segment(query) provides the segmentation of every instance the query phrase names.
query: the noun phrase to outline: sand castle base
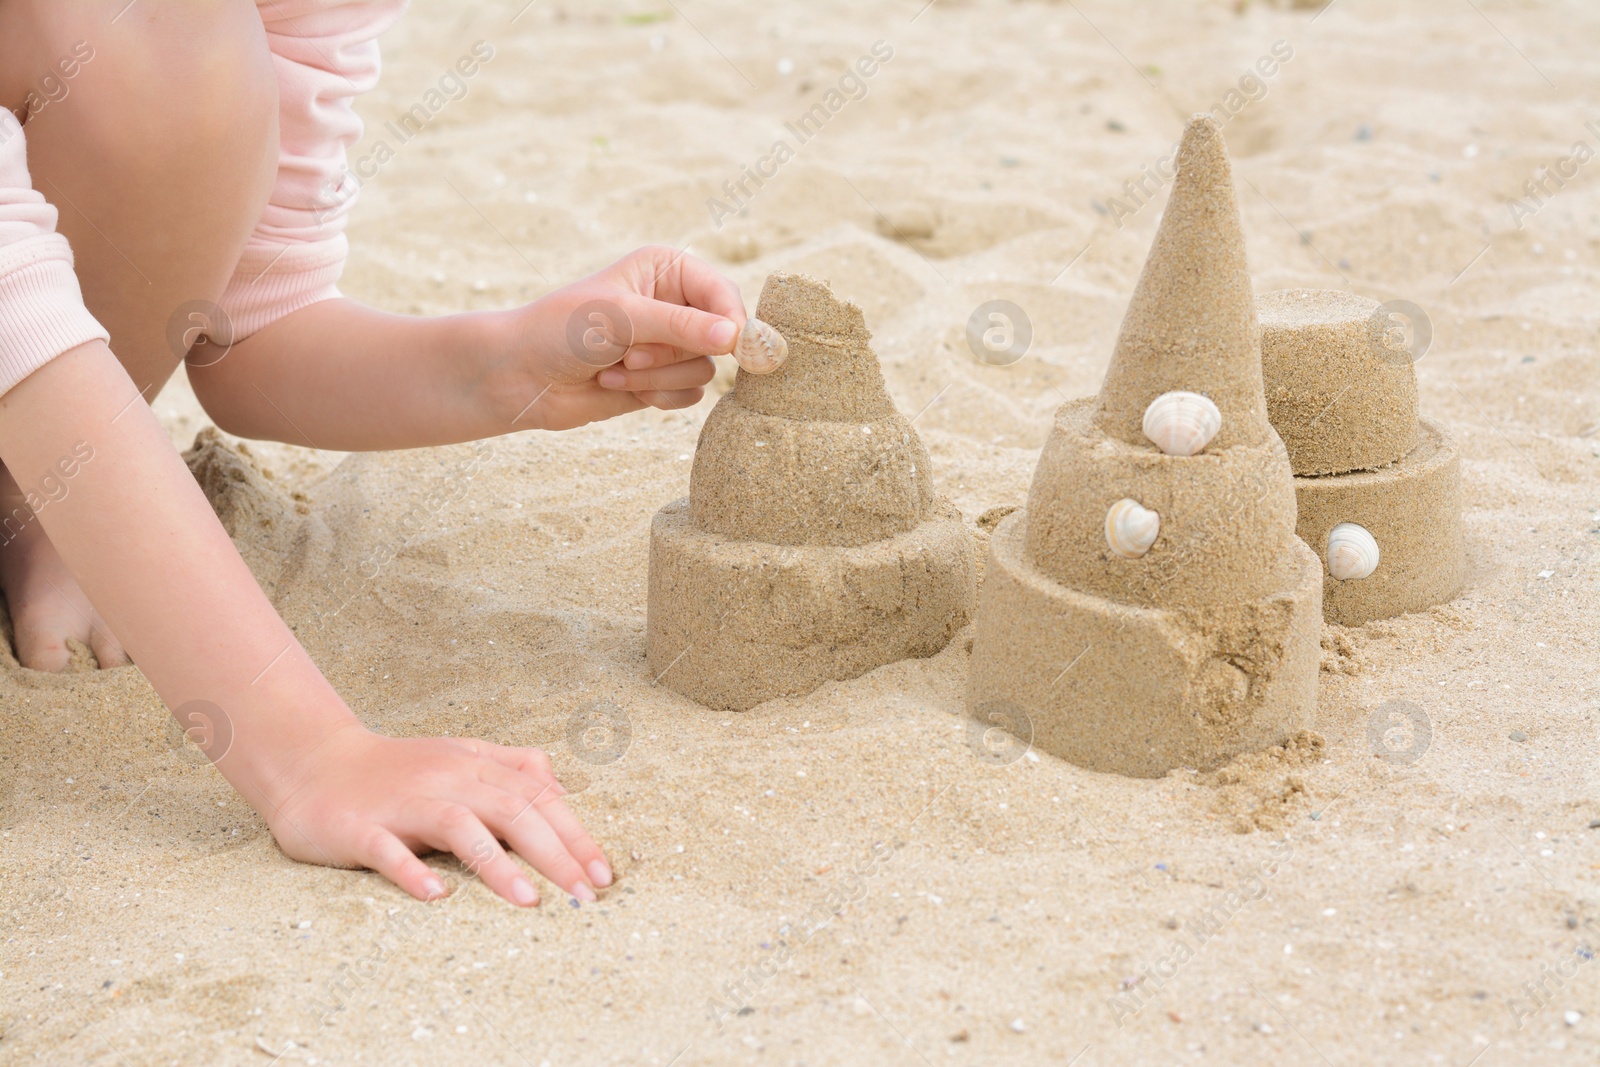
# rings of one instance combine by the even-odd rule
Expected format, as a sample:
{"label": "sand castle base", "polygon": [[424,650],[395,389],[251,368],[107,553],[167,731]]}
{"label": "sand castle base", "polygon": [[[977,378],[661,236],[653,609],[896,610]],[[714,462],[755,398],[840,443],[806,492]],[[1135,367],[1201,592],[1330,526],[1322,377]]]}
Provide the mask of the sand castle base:
{"label": "sand castle base", "polygon": [[653,521],[649,573],[648,659],[659,682],[709,707],[742,711],[773,697],[805,694],[826,683],[856,677],[890,661],[936,654],[967,621],[975,586],[971,541],[954,506],[941,502],[929,518],[904,533],[862,546],[782,546],[732,539],[694,526],[686,498],[663,508]]}
{"label": "sand castle base", "polygon": [[1323,611],[1327,622],[1351,626],[1426,608],[1454,597],[1464,585],[1464,536],[1460,490],[1459,450],[1446,428],[1431,419],[1419,418],[1420,443],[1401,460],[1378,470],[1338,475],[1295,478],[1298,509],[1297,534],[1320,555],[1325,552],[1330,531],[1340,522],[1357,522],[1371,533],[1380,547],[1380,564],[1368,578],[1357,580],[1324,579]]}
{"label": "sand castle base", "polygon": [[1312,725],[1320,660],[1322,561],[1299,543],[1293,583],[1288,591],[1258,602],[1220,606],[1197,619],[1192,613],[1125,605],[1065,587],[1034,569],[1025,556],[1026,513],[1018,511],[1004,519],[991,537],[967,705],[981,722],[1009,724],[1025,713],[1036,748],[1088,769],[1137,777],[1158,777],[1177,767],[1213,768],[1238,754],[1281,742]]}

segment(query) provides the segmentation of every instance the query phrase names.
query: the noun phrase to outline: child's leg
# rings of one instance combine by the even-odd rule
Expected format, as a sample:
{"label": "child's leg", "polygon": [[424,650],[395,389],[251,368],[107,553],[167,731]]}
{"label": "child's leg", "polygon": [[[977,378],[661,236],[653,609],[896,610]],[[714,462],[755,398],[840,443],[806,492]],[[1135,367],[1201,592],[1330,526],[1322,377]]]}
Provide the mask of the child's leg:
{"label": "child's leg", "polygon": [[[218,300],[272,188],[277,162],[277,81],[253,0],[60,0],[7,0],[0,4],[0,103],[29,116],[24,126],[33,185],[60,211],[59,229],[71,241],[87,307],[111,333],[111,346],[147,401],[154,398],[183,357],[169,339],[169,322],[184,304]],[[120,647],[98,620],[36,520],[19,522],[28,515],[15,480],[0,470],[0,545],[0,583],[11,615],[18,657],[26,666],[57,671],[67,663],[66,639],[86,640],[106,667],[124,660]]]}

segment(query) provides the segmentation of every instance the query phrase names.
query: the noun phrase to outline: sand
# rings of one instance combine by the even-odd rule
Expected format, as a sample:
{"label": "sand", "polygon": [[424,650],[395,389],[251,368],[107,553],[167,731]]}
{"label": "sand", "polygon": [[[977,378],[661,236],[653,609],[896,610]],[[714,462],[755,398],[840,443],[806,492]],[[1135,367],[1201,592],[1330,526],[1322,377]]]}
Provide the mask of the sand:
{"label": "sand", "polygon": [[852,679],[891,662],[939,653],[971,618],[975,593],[974,538],[949,500],[935,495],[929,455],[915,429],[890,400],[862,311],[816,278],[777,272],[765,280],[756,313],[787,340],[791,357],[771,374],[755,375],[741,368],[732,387],[707,418],[696,447],[688,498],[668,504],[652,521],[647,614],[647,653],[653,681],[709,707],[743,712],[772,698],[807,695],[826,682]]}
{"label": "sand", "polygon": [[[1290,455],[1298,507],[1297,533],[1326,563],[1322,608],[1327,622],[1348,626],[1424,610],[1456,597],[1465,581],[1465,539],[1461,501],[1460,448],[1447,426],[1419,417],[1415,363],[1429,348],[1428,326],[1413,322],[1405,329],[1386,304],[1341,291],[1295,289],[1263,294],[1257,301],[1262,321],[1262,361],[1270,416]],[[1375,567],[1360,575],[1335,575],[1330,535],[1350,523],[1366,533],[1364,559],[1376,548]]]}
{"label": "sand", "polygon": [[[1594,567],[1600,526],[1600,247],[1594,161],[1537,206],[1522,183],[1597,140],[1574,96],[1591,81],[1600,14],[1588,5],[1337,2],[1322,14],[1264,4],[972,3],[840,4],[589,4],[465,7],[424,0],[387,40],[385,82],[365,104],[370,144],[479,38],[498,49],[479,77],[366,186],[353,229],[350,293],[403,313],[506,305],[603,265],[642,241],[692,241],[734,275],[751,303],[775,269],[826,277],[864,307],[891,396],[927,444],[935,482],[970,522],[1022,503],[1057,407],[1097,391],[1166,194],[1153,180],[1139,205],[1123,189],[1168,154],[1189,112],[1224,105],[1254,289],[1337,288],[1426,307],[1435,340],[1417,366],[1420,407],[1460,441],[1468,571],[1462,596],[1427,612],[1354,628],[1326,627],[1314,739],[1205,772],[1144,780],[1087,772],[1049,756],[990,761],[968,744],[966,634],[941,652],[739,715],[709,712],[651,683],[644,656],[648,527],[663,504],[686,495],[693,446],[714,398],[694,411],[424,452],[348,458],[265,444],[211,463],[245,557],[358,714],[388,733],[457,732],[546,746],[621,877],[600,904],[517,913],[472,884],[440,906],[413,903],[372,875],[291,864],[215,773],[171,746],[164,713],[135,671],[49,677],[6,667],[0,685],[0,1063],[265,1064],[294,1042],[283,1063],[739,1064],[950,1063],[1469,1064],[1592,1063],[1600,1052],[1600,966],[1576,951],[1595,942],[1600,688]],[[736,217],[714,231],[704,202],[756,161],[881,38],[895,53]],[[980,364],[966,345],[966,320],[990,299],[1026,309],[1032,345],[1010,366]],[[157,404],[185,449],[205,422],[180,383]],[[609,741],[569,736],[595,701],[619,709]],[[742,979],[752,1011],[715,1025],[706,1004]],[[808,938],[784,952],[779,929],[809,914]],[[392,557],[371,582],[358,577],[372,553]],[[1293,58],[1257,70],[1281,39]],[[1546,1005],[1522,989],[1545,975]],[[1537,212],[1513,222],[1507,197]]]}
{"label": "sand", "polygon": [[[1295,492],[1288,453],[1267,419],[1260,337],[1231,171],[1220,130],[1212,117],[1197,116],[1184,129],[1170,198],[1124,319],[1104,382],[1096,398],[1063,405],[1039,461],[1024,510],[1007,517],[993,530],[972,654],[968,703],[978,723],[1000,725],[1039,750],[1096,771],[1158,778],[1179,767],[1210,771],[1236,756],[1287,742],[1314,726],[1322,625],[1322,564],[1295,532]],[[1168,455],[1156,401],[1173,395],[1208,399],[1219,417],[1213,437]]]}

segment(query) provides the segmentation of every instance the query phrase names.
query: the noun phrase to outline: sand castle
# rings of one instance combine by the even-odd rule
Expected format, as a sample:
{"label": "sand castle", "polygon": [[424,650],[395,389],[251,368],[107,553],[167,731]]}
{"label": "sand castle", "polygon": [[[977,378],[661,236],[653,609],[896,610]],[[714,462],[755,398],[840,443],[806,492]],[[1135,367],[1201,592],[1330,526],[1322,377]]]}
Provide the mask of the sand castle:
{"label": "sand castle", "polygon": [[1220,134],[1211,118],[1198,115],[1185,130],[1172,192],[1098,396],[1063,405],[1040,459],[1025,507],[999,523],[991,539],[967,690],[970,713],[1001,726],[1025,715],[1037,747],[1087,768],[1149,777],[1183,766],[1208,769],[1241,752],[1267,747],[1312,725],[1320,655],[1322,564],[1295,534],[1295,498],[1288,457],[1267,418],[1256,317],[1231,175]]}
{"label": "sand castle", "polygon": [[835,297],[826,283],[798,275],[773,274],[764,286],[756,315],[787,339],[787,359],[768,374],[750,373],[772,366],[744,361],[732,390],[719,401],[703,427],[691,474],[690,497],[665,506],[652,523],[647,631],[648,663],[661,684],[711,707],[744,710],[773,697],[806,693],[829,681],[850,678],[897,659],[933,655],[969,620],[974,596],[973,545],[954,506],[934,493],[929,456],[908,420],[896,410],[887,392],[860,308]]}
{"label": "sand castle", "polygon": [[1324,616],[1329,622],[1350,625],[1422,609],[1455,596],[1465,580],[1458,448],[1443,425],[1419,416],[1414,359],[1385,310],[1373,300],[1344,292],[1296,289],[1263,294],[1258,301],[1268,415],[1287,447],[1295,477],[1299,536],[1325,559],[1329,576],[1324,586]]}

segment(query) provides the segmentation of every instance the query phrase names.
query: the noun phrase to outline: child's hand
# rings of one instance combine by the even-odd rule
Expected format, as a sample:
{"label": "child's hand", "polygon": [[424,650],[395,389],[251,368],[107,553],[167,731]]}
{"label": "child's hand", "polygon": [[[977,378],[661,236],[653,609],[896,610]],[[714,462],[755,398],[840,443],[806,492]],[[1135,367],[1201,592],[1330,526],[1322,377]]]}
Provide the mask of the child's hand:
{"label": "child's hand", "polygon": [[601,851],[561,799],[565,792],[553,775],[548,757],[536,748],[509,748],[467,739],[394,739],[352,725],[333,734],[300,761],[291,779],[273,790],[279,796],[258,805],[284,852],[294,859],[323,865],[374,869],[417,898],[430,899],[445,894],[444,882],[414,854],[414,850],[453,853],[493,891],[512,903],[526,907],[538,903],[538,892],[500,845],[501,839],[563,891],[588,902],[596,899],[593,887],[609,886],[613,875]]}
{"label": "child's hand", "polygon": [[708,355],[731,353],[747,317],[739,291],[733,282],[702,261],[668,247],[644,247],[592,276],[550,294],[513,313],[508,356],[488,368],[483,383],[494,395],[494,405],[517,428],[566,429],[650,406],[667,409],[691,406],[700,400],[716,369]]}

